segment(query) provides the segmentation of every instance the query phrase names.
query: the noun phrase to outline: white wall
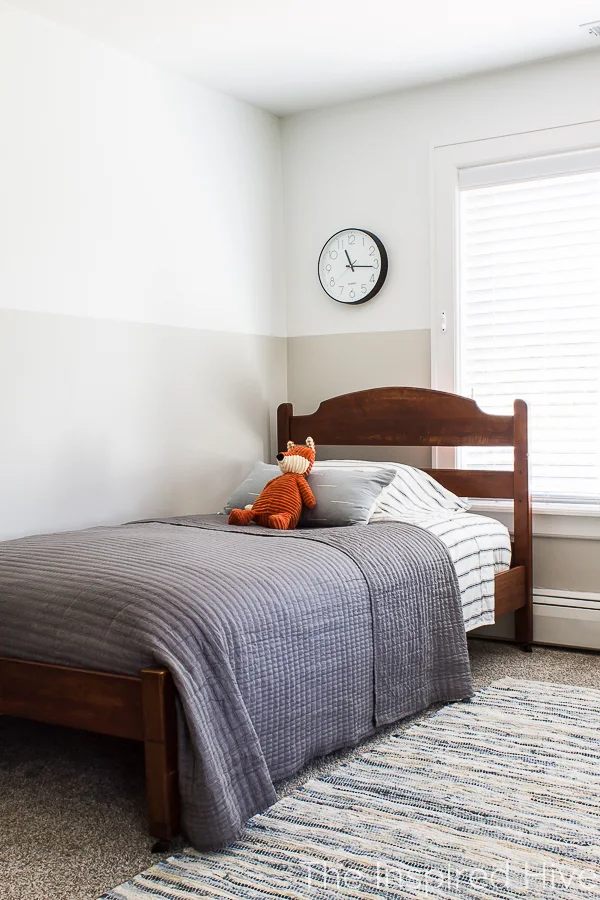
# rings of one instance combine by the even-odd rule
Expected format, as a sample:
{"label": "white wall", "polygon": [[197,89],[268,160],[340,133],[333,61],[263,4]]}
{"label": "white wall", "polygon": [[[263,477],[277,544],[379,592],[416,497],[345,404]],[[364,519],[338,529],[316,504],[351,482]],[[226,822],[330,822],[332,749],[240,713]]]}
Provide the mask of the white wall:
{"label": "white wall", "polygon": [[[422,329],[429,327],[430,257],[430,155],[434,146],[600,119],[600,51],[576,57],[533,65],[293,116],[283,120],[284,183],[288,292],[288,332],[290,336]],[[345,227],[362,227],[377,233],[389,250],[389,280],[377,297],[362,306],[347,307],[328,298],[319,286],[316,273],[318,253],[328,236]]]}
{"label": "white wall", "polygon": [[149,515],[214,510],[257,458],[271,454],[271,410],[286,394],[283,281],[280,128],[277,118],[168,73],[47,20],[21,12],[0,0],[0,538],[41,530],[61,529]]}
{"label": "white wall", "polygon": [[68,29],[0,2],[0,254],[0,303],[2,307],[263,334],[284,334],[285,318],[279,299],[282,275],[278,243],[281,239],[279,123],[275,117],[162,71]]}

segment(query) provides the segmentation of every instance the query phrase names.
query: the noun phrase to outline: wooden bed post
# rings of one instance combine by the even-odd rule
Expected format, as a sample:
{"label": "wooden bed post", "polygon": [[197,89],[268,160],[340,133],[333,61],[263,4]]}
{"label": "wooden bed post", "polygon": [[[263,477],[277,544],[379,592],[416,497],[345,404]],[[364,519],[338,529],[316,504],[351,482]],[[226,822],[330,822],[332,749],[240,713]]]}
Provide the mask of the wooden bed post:
{"label": "wooden bed post", "polygon": [[293,417],[293,405],[290,403],[283,403],[278,406],[277,413],[277,452],[285,450],[288,442],[291,438],[291,421]]}
{"label": "wooden bed post", "polygon": [[[180,817],[177,754],[177,737],[175,707],[175,690],[170,673],[164,669],[143,669],[141,673],[142,696],[148,816],[150,834],[166,843],[180,833]],[[162,846],[155,845],[155,850],[163,850]]]}
{"label": "wooden bed post", "polygon": [[529,481],[528,454],[527,404],[522,400],[516,400],[514,404],[514,539],[513,566],[524,565],[526,582],[526,605],[515,611],[515,640],[523,645],[523,649],[530,652],[533,639],[533,589],[532,566],[532,522]]}

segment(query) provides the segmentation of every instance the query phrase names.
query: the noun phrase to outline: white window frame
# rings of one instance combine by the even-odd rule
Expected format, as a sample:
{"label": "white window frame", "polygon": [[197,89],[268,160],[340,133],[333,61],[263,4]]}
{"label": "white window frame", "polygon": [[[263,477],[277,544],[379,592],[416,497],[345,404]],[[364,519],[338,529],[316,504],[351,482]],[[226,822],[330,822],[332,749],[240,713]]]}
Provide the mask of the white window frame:
{"label": "white window frame", "polygon": [[[431,174],[431,387],[438,390],[456,392],[459,353],[457,319],[459,293],[457,260],[458,256],[459,173],[461,169],[504,163],[518,163],[524,160],[600,148],[600,120],[589,122],[450,145],[437,146],[432,149]],[[575,536],[565,522],[564,516],[577,515],[586,517],[587,526],[578,529],[577,537],[600,537],[600,508],[573,504],[567,507],[541,501],[534,504],[534,512],[548,515],[547,528],[536,528],[537,532],[559,537]],[[435,448],[433,454],[434,467],[451,468],[456,467],[456,451],[452,448]],[[509,508],[507,503],[491,504],[478,504],[478,510],[501,512]]]}

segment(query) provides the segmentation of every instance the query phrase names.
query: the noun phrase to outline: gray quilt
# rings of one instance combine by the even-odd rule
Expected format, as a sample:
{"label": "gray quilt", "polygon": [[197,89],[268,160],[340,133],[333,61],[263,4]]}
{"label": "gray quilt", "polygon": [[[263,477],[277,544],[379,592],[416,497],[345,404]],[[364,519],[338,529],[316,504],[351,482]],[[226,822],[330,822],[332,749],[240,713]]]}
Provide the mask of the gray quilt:
{"label": "gray quilt", "polygon": [[221,516],[173,519],[29,537],[0,544],[0,655],[130,674],[157,663],[171,669],[181,701],[179,755],[183,822],[187,837],[199,849],[220,847],[238,836],[246,820],[275,801],[274,782],[295,772],[314,757],[355,743],[378,727],[423,709],[433,702],[464,698],[472,693],[464,626],[457,580],[445,546],[434,536],[414,526],[390,524],[284,532],[228,526]]}

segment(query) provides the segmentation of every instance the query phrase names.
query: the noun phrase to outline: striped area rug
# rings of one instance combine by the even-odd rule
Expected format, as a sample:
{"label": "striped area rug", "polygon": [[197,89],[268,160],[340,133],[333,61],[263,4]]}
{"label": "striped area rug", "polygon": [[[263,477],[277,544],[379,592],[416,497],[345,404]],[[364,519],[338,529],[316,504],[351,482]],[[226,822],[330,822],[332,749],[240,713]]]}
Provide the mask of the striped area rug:
{"label": "striped area rug", "polygon": [[600,691],[553,684],[504,679],[479,692],[471,701],[452,704],[327,775],[313,780],[250,821],[242,839],[221,853],[191,853],[177,854],[103,896],[102,900],[182,900],[186,898],[228,898],[310,900],[404,898],[555,898],[567,900],[600,897]]}

